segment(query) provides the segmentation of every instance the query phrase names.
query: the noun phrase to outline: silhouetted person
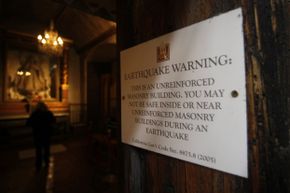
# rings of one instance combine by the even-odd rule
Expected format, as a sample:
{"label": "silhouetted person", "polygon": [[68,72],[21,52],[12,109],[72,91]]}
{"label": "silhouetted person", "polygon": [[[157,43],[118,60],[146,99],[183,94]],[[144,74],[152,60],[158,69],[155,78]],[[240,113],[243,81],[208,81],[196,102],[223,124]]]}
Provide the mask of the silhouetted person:
{"label": "silhouetted person", "polygon": [[55,123],[55,118],[52,112],[48,109],[47,105],[43,102],[38,102],[35,109],[30,116],[27,122],[28,126],[32,126],[33,132],[34,143],[36,150],[36,162],[35,162],[37,171],[38,170],[40,170],[42,166],[42,162],[44,161],[46,167],[48,167],[49,162],[50,150],[50,140],[54,123]]}

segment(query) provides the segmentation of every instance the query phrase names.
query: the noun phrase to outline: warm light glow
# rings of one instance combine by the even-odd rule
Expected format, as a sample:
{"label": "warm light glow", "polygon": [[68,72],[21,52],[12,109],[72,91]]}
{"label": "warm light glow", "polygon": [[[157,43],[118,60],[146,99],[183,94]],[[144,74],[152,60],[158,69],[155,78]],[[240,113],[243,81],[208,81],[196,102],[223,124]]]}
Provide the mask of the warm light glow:
{"label": "warm light glow", "polygon": [[46,33],[45,36],[46,39],[50,39],[48,38],[50,37],[48,33]]}
{"label": "warm light glow", "polygon": [[23,76],[22,75],[25,73],[22,71],[17,71],[17,75]]}
{"label": "warm light glow", "polygon": [[57,37],[59,38],[57,40],[60,45],[63,45],[63,41],[61,37]]}
{"label": "warm light glow", "polygon": [[38,40],[42,40],[42,36],[40,35],[38,35],[37,38]]}
{"label": "warm light glow", "polygon": [[47,41],[44,39],[42,39],[41,42],[42,44],[46,44]]}
{"label": "warm light glow", "polygon": [[53,28],[53,22],[51,22],[50,29],[45,31],[44,35],[38,35],[37,38],[40,44],[39,45],[39,50],[49,54],[60,55],[62,54],[63,48],[63,44],[64,44],[63,40]]}
{"label": "warm light glow", "polygon": [[30,76],[31,74],[31,72],[27,71],[25,72],[25,76]]}

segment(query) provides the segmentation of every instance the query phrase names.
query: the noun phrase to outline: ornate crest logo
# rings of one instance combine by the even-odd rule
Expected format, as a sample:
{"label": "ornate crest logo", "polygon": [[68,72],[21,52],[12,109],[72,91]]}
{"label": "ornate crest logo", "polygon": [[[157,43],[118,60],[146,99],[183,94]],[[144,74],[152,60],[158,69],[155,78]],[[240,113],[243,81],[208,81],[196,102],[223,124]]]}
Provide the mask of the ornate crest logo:
{"label": "ornate crest logo", "polygon": [[170,48],[169,43],[164,44],[164,43],[162,44],[161,45],[157,47],[157,61],[158,63],[161,62],[165,61],[170,59]]}

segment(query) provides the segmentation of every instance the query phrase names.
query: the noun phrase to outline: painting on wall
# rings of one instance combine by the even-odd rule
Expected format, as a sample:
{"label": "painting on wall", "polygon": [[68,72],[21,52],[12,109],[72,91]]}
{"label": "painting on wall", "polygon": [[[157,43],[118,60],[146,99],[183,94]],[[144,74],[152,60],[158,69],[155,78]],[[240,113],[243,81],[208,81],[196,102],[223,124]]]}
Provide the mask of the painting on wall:
{"label": "painting on wall", "polygon": [[13,49],[9,48],[7,51],[6,59],[5,96],[6,101],[20,101],[25,99],[30,100],[56,100],[58,97],[58,91],[59,79],[58,75],[59,69],[59,58],[48,55],[34,51],[20,49],[14,48]]}

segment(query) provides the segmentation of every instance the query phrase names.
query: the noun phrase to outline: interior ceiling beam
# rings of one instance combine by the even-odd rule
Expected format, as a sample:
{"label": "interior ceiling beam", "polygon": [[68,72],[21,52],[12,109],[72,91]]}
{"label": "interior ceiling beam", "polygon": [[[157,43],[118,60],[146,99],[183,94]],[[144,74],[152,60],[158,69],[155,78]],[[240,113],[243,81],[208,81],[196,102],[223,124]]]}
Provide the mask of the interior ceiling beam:
{"label": "interior ceiling beam", "polygon": [[115,9],[112,4],[112,10],[109,10],[103,6],[97,1],[93,3],[88,1],[84,1],[68,0],[50,0],[76,9],[78,9],[89,14],[90,14],[101,17],[108,20],[115,21],[116,21],[116,15],[114,11]]}
{"label": "interior ceiling beam", "polygon": [[110,28],[109,29],[95,38],[78,49],[77,50],[78,53],[80,53],[90,49],[97,45],[101,43],[105,40],[112,36],[116,33],[116,28],[115,26]]}
{"label": "interior ceiling beam", "polygon": [[54,16],[53,20],[55,23],[56,24],[61,16],[62,16],[67,7],[66,5],[63,5],[62,9],[60,9],[60,11]]}

